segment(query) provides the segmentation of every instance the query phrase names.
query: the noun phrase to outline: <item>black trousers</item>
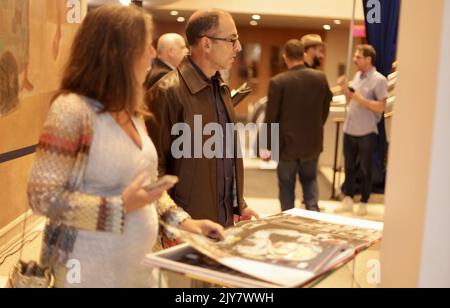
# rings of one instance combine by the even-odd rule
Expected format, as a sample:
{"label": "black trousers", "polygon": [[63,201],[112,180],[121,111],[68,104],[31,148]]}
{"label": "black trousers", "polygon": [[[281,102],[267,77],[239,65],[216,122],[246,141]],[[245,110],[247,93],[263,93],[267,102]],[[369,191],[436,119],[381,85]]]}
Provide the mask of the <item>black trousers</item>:
{"label": "black trousers", "polygon": [[377,135],[373,133],[365,136],[356,137],[344,134],[344,145],[345,167],[345,174],[346,178],[345,183],[345,194],[353,198],[355,194],[355,180],[359,170],[357,168],[357,161],[359,160],[362,176],[361,194],[362,194],[361,202],[366,203],[368,202],[372,189],[372,178],[373,158],[377,140]]}

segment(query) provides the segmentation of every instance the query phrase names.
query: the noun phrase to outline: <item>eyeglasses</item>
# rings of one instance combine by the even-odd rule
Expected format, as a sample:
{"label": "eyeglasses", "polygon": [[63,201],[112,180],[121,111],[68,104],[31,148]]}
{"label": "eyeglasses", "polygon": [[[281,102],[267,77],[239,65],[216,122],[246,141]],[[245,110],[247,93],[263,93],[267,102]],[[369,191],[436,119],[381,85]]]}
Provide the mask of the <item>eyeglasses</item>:
{"label": "eyeglasses", "polygon": [[239,40],[239,38],[238,37],[222,38],[216,37],[205,35],[204,35],[200,37],[206,37],[210,39],[215,40],[223,41],[231,43],[233,48],[237,46],[236,45]]}

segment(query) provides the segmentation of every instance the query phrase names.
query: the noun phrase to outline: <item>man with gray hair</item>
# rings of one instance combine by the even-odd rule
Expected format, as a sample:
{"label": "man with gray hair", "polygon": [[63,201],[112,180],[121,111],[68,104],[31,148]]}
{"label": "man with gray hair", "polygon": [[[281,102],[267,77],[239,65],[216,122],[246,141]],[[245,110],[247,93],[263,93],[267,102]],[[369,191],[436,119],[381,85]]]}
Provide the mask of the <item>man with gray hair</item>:
{"label": "man with gray hair", "polygon": [[149,89],[158,81],[164,76],[168,73],[176,68],[180,64],[182,60],[188,53],[188,50],[184,38],[180,35],[176,33],[167,33],[160,37],[157,43],[157,56],[154,60],[151,68],[147,76],[144,86]]}

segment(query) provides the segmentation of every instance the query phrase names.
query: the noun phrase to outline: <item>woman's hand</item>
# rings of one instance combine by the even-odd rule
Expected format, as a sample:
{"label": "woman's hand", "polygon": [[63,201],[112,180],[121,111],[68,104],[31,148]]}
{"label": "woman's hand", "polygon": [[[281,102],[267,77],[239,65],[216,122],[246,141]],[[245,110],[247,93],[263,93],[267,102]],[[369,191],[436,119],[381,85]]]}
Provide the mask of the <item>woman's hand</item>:
{"label": "woman's hand", "polygon": [[143,188],[144,184],[149,178],[149,173],[143,173],[136,178],[122,193],[122,198],[124,203],[124,207],[125,213],[129,213],[140,209],[160,199],[164,192],[169,189],[173,187],[173,184],[165,184],[149,190]]}
{"label": "woman's hand", "polygon": [[224,239],[224,228],[220,225],[209,220],[203,220],[185,219],[180,225],[184,230],[199,234],[203,234],[203,235],[213,239],[217,239],[219,240]]}

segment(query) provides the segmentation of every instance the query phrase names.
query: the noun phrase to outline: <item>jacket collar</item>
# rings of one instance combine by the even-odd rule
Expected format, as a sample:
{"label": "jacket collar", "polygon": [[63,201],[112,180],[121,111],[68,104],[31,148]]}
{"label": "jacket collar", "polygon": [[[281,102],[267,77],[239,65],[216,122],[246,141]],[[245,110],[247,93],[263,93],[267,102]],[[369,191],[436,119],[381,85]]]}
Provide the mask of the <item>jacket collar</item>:
{"label": "jacket collar", "polygon": [[166,67],[172,70],[175,70],[176,68],[170,64],[161,59],[161,58],[158,57],[154,59],[155,63],[153,63],[163,67]]}
{"label": "jacket collar", "polygon": [[368,77],[370,78],[376,71],[376,69],[374,66],[373,68],[366,72],[365,73],[361,72],[361,79],[364,79]]}
{"label": "jacket collar", "polygon": [[[179,66],[178,69],[183,79],[187,85],[191,93],[191,94],[195,95],[206,87],[211,86],[211,79],[208,79],[204,73],[190,60],[189,55],[183,59],[183,60]],[[219,72],[218,76],[220,84],[220,87],[229,87],[223,80]]]}
{"label": "jacket collar", "polygon": [[309,68],[304,64],[300,64],[298,65],[297,65],[293,67],[290,69],[288,70],[293,70],[302,69]]}

